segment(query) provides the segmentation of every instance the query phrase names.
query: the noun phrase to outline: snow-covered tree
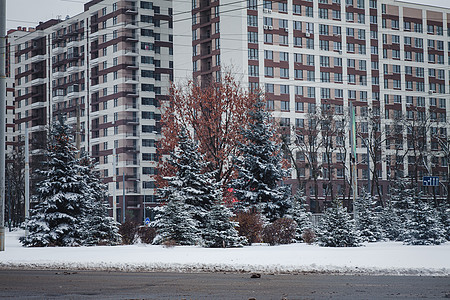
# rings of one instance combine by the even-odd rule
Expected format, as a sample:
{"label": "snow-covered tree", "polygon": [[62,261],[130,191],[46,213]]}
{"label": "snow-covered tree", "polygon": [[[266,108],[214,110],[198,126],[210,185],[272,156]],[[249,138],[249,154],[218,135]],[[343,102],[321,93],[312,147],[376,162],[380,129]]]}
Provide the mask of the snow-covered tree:
{"label": "snow-covered tree", "polygon": [[221,247],[242,247],[246,242],[245,237],[240,237],[236,228],[239,224],[231,219],[234,215],[229,208],[220,203],[215,203],[210,211],[208,215],[206,227],[203,231],[203,243],[205,247],[212,247],[216,248]]}
{"label": "snow-covered tree", "polygon": [[348,212],[342,207],[338,200],[334,200],[333,206],[326,210],[319,223],[317,237],[318,243],[320,246],[331,247],[354,247],[359,246],[359,232],[356,230],[355,223]]}
{"label": "snow-covered tree", "polygon": [[115,245],[121,243],[121,237],[119,233],[119,225],[108,213],[108,204],[105,199],[107,195],[107,188],[101,181],[99,171],[95,169],[95,165],[88,155],[84,155],[80,160],[80,172],[86,185],[84,192],[84,196],[87,203],[88,212],[86,215],[86,220],[82,225],[83,233],[83,244],[88,245]]}
{"label": "snow-covered tree", "polygon": [[279,185],[280,181],[287,175],[281,164],[282,159],[280,149],[280,145],[274,141],[274,136],[275,132],[270,121],[270,115],[265,109],[265,103],[260,101],[255,104],[254,108],[250,113],[250,123],[248,128],[242,130],[242,134],[244,138],[245,142],[240,144],[240,156],[235,158],[234,162],[238,171],[238,177],[230,184],[239,203],[236,208],[246,211],[253,210],[259,211],[271,222],[285,215],[290,206],[287,188]]}
{"label": "snow-covered tree", "polygon": [[382,237],[394,241],[399,240],[402,235],[404,231],[404,225],[401,221],[395,210],[391,206],[387,206],[379,212],[378,218],[378,222],[382,230]]}
{"label": "snow-covered tree", "polygon": [[414,208],[410,210],[410,217],[407,221],[404,243],[410,245],[436,245],[445,242],[445,232],[436,210],[426,202],[421,201],[414,205]]}
{"label": "snow-covered tree", "polygon": [[198,221],[192,218],[189,205],[185,203],[186,197],[182,192],[175,189],[170,189],[167,193],[167,203],[164,205],[156,208],[156,215],[155,220],[151,224],[152,227],[156,228],[158,233],[153,242],[153,244],[160,244],[166,242],[173,241],[179,245],[193,245],[198,244],[201,240]]}
{"label": "snow-covered tree", "polygon": [[68,126],[60,119],[59,123],[55,123],[52,127],[47,154],[47,161],[45,162],[45,169],[38,171],[45,179],[40,183],[32,202],[36,203],[34,207],[31,211],[31,216],[24,224],[25,229],[30,233],[21,239],[22,244],[26,246],[64,246],[79,245],[83,243],[83,223],[87,209],[87,202],[84,195],[85,185],[83,179],[79,174],[79,169],[76,163],[75,155],[76,149],[72,144],[70,139]]}
{"label": "snow-covered tree", "polygon": [[303,240],[302,236],[304,232],[304,230],[313,228],[311,220],[311,213],[307,211],[306,197],[303,191],[299,189],[296,194],[292,198],[292,202],[291,207],[288,211],[288,216],[292,218],[297,224],[296,235],[295,239],[298,241],[302,241]]}
{"label": "snow-covered tree", "polygon": [[363,197],[359,199],[355,204],[357,213],[356,216],[356,227],[360,234],[361,241],[376,242],[382,238],[382,230],[380,225],[379,225],[377,213],[374,211],[374,207],[376,204],[372,197],[369,193],[365,193]]}
{"label": "snow-covered tree", "polygon": [[443,204],[437,208],[438,212],[439,219],[444,229],[445,233],[445,237],[447,241],[450,241],[450,206],[447,204]]}
{"label": "snow-covered tree", "polygon": [[198,150],[198,144],[190,138],[186,129],[182,128],[178,136],[178,143],[177,148],[172,151],[168,160],[173,169],[175,174],[173,176],[163,178],[167,181],[168,185],[160,190],[161,198],[164,199],[170,194],[177,190],[183,197],[185,204],[189,207],[189,211],[194,219],[199,222],[199,226],[203,226],[206,222],[207,213],[218,199],[219,195],[217,185],[214,180],[213,174],[206,172],[206,165],[201,155]]}

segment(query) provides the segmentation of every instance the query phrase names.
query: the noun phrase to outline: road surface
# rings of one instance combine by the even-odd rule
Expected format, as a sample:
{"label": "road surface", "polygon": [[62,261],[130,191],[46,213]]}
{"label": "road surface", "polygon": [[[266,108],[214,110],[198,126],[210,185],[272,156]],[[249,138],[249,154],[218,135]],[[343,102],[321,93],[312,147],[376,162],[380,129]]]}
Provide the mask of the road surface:
{"label": "road surface", "polygon": [[450,298],[450,277],[390,276],[338,275],[311,274],[283,275],[270,275],[262,274],[260,278],[251,278],[252,274],[244,273],[237,274],[231,273],[151,273],[147,272],[137,273],[93,271],[9,270],[0,270],[0,299],[12,298],[19,299],[326,299],[394,299]]}

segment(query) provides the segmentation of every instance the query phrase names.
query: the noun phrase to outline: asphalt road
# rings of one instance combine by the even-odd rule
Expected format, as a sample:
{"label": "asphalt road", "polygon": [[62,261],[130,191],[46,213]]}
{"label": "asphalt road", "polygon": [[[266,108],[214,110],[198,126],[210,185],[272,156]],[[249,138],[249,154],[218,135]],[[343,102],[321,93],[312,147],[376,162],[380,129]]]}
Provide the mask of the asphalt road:
{"label": "asphalt road", "polygon": [[209,273],[136,273],[115,272],[29,270],[0,270],[0,299],[31,299],[168,299],[331,299],[394,299],[450,298],[450,277],[388,276],[336,275],[309,274],[287,275],[268,275],[262,274],[260,278],[251,278],[251,274]]}

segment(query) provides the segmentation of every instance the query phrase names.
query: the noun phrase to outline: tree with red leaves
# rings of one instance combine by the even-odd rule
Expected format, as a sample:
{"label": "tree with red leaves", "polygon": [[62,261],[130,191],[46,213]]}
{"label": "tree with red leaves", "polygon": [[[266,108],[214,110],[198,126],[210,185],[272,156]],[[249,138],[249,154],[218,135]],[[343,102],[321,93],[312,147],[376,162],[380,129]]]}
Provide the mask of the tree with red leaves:
{"label": "tree with red leaves", "polygon": [[[160,144],[160,153],[167,156],[177,145],[180,128],[187,128],[192,138],[199,142],[199,150],[207,163],[207,171],[215,173],[215,180],[225,185],[233,177],[234,171],[232,167],[232,157],[237,155],[239,143],[244,139],[240,133],[242,129],[248,122],[248,113],[260,95],[259,93],[248,93],[243,90],[231,75],[226,75],[221,82],[214,83],[205,88],[197,85],[191,80],[186,86],[171,86],[169,101],[164,108],[164,113],[161,120],[163,138]],[[159,173],[158,183],[164,184],[163,177],[173,175],[174,171],[170,165],[164,162],[164,158],[160,156]]]}

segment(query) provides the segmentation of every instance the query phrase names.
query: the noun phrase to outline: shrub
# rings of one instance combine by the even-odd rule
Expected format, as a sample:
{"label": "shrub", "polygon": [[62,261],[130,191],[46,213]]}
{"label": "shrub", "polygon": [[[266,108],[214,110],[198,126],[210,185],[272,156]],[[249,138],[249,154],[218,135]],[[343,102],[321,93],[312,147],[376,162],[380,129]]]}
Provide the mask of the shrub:
{"label": "shrub", "polygon": [[312,244],[315,240],[315,234],[314,230],[310,228],[307,228],[303,230],[302,237],[303,241],[307,243],[308,244]]}
{"label": "shrub", "polygon": [[176,246],[177,244],[178,243],[174,240],[172,239],[168,239],[170,240],[167,240],[163,242],[162,243],[163,247],[168,248],[172,248]]}
{"label": "shrub", "polygon": [[280,218],[273,222],[273,223],[266,226],[263,231],[263,238],[264,242],[271,244],[269,245],[288,244],[295,240],[297,225],[297,223],[293,220],[289,218]]}
{"label": "shrub", "polygon": [[142,243],[148,244],[152,244],[153,241],[156,236],[156,229],[152,227],[142,226],[140,226],[137,231],[137,235],[138,235]]}
{"label": "shrub", "polygon": [[122,243],[126,245],[129,245],[134,243],[137,234],[138,228],[138,224],[132,221],[125,221],[127,222],[121,224],[119,228],[119,233],[122,237]]}
{"label": "shrub", "polygon": [[244,236],[247,240],[250,245],[253,243],[261,242],[261,235],[263,227],[263,222],[259,213],[247,212],[237,212],[235,219],[239,224],[238,232],[240,236]]}

